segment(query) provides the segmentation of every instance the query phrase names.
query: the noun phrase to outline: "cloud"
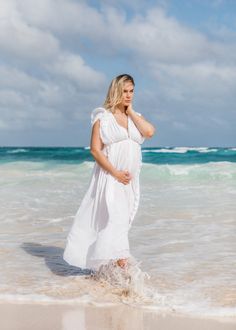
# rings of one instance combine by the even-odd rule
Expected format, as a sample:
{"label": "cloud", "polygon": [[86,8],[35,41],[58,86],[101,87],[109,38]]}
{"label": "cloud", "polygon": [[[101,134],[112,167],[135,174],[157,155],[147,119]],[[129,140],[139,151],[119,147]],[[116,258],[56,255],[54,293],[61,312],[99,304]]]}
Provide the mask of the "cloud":
{"label": "cloud", "polygon": [[29,75],[25,72],[22,71],[18,69],[5,64],[5,67],[4,65],[0,65],[0,87],[3,88],[7,88],[22,91],[28,91],[32,88],[35,88],[39,83],[38,79],[34,77]]}
{"label": "cloud", "polygon": [[86,65],[83,59],[78,55],[67,53],[61,53],[53,64],[48,66],[48,70],[53,73],[75,82],[80,88],[86,91],[89,89],[98,90],[105,82],[105,75],[97,71]]}
{"label": "cloud", "polygon": [[[165,63],[185,64],[189,64],[201,61],[207,61],[212,58],[224,62],[229,61],[236,62],[236,48],[235,43],[226,43],[209,40],[206,35],[180,23],[173,17],[168,16],[164,9],[160,7],[153,7],[135,15],[129,18],[125,10],[109,5],[104,6],[104,2],[100,9],[94,8],[90,6],[85,2],[77,2],[70,0],[44,0],[37,2],[32,6],[31,0],[23,0],[17,3],[17,7],[20,13],[16,17],[20,16],[24,17],[25,22],[35,29],[36,26],[41,31],[49,31],[53,34],[66,36],[68,34],[78,43],[82,43],[81,39],[85,38],[91,42],[97,47],[96,51],[101,54],[128,53],[130,57],[136,57],[140,60],[153,60]],[[141,4],[142,0],[137,2]]]}
{"label": "cloud", "polygon": [[[0,23],[0,48],[1,56],[0,77],[0,125],[3,130],[25,129],[33,126],[45,129],[55,129],[64,125],[71,125],[75,120],[85,124],[92,106],[103,101],[108,83],[108,76],[122,68],[134,72],[138,79],[142,93],[137,96],[137,105],[146,111],[149,118],[180,131],[186,132],[201,124],[202,118],[206,118],[207,125],[219,125],[224,122],[223,127],[227,127],[227,120],[232,120],[233,108],[236,100],[234,89],[236,82],[236,46],[233,32],[221,26],[221,36],[203,33],[184,24],[168,14],[168,1],[162,0],[156,2],[156,6],[150,1],[135,0],[136,10],[131,3],[104,0],[100,2],[67,0],[44,0],[33,2],[29,0],[1,0]],[[229,36],[225,41],[222,36],[225,33]]]}
{"label": "cloud", "polygon": [[193,63],[197,61],[205,61],[213,57],[218,60],[224,61],[230,60],[235,63],[236,59],[235,53],[236,49],[235,43],[230,44],[215,41],[211,41],[202,33],[180,23],[173,17],[168,16],[163,8],[159,7],[153,7],[135,15],[129,18],[125,10],[110,5],[102,6],[99,10],[90,6],[85,2],[79,3],[69,0],[43,0],[32,5],[30,0],[22,0],[18,6],[28,23],[32,24],[42,29],[46,29],[53,32],[65,35],[70,33],[72,38],[75,33],[77,42],[81,42],[79,38],[86,38],[98,46],[97,51],[102,54],[107,52],[110,54],[117,52],[121,54],[131,52],[130,57],[136,56],[140,59],[153,60],[160,61],[166,63]]}
{"label": "cloud", "polygon": [[34,26],[30,26],[24,19],[21,14],[17,10],[16,6],[16,2],[10,0],[8,1],[1,1],[0,22],[0,48],[2,53],[8,56],[27,59],[33,59],[38,61],[42,61],[48,58],[52,58],[58,52],[59,44],[57,39],[53,35],[46,31],[41,30]]}
{"label": "cloud", "polygon": [[70,34],[77,33],[84,36],[85,34],[92,36],[95,27],[96,33],[102,32],[102,35],[106,30],[99,31],[102,25],[104,30],[105,28],[103,18],[96,8],[90,6],[84,1],[77,2],[72,0],[43,0],[35,2],[32,7],[32,0],[23,0],[17,3],[17,8],[27,22],[39,28],[46,29],[61,34]]}
{"label": "cloud", "polygon": [[[78,108],[87,102],[87,108],[89,108],[88,100],[96,99],[105,82],[105,75],[87,64],[80,55],[64,48],[64,46],[56,35],[48,29],[37,26],[29,22],[29,16],[24,12],[20,10],[22,3],[12,0],[1,2],[0,23],[0,46],[1,56],[4,61],[0,68],[0,107],[1,129],[11,131],[28,129],[33,126],[41,128],[54,128],[61,127],[70,120],[84,118],[85,112],[78,114]],[[35,11],[39,14],[47,13],[48,5],[50,5],[50,1],[40,1],[41,11]],[[32,3],[28,3],[28,8],[32,10],[39,9],[32,6]]]}
{"label": "cloud", "polygon": [[[51,76],[49,80],[46,80],[33,77],[21,71],[7,67],[0,67],[0,108],[1,128],[9,131],[28,129],[32,127],[51,128],[63,127],[68,120],[72,121],[75,119],[80,120],[84,118],[86,114],[85,110],[81,113],[79,110],[82,104],[87,104],[87,109],[94,98],[94,104],[98,93],[98,87],[91,83],[90,90],[85,93],[85,87],[80,80],[82,87],[71,84],[70,79],[58,79],[58,76]],[[91,72],[89,77],[94,81],[98,78]],[[99,79],[100,85],[103,79]]]}
{"label": "cloud", "polygon": [[230,99],[235,99],[234,91],[236,84],[236,71],[234,66],[230,66],[222,65],[220,66],[213,62],[201,62],[193,64],[187,66],[174,64],[170,65],[154,63],[151,64],[152,74],[159,80],[162,91],[169,97],[176,101],[183,101],[188,100],[189,103],[194,101],[198,104],[213,105],[221,108],[224,102],[229,102]]}

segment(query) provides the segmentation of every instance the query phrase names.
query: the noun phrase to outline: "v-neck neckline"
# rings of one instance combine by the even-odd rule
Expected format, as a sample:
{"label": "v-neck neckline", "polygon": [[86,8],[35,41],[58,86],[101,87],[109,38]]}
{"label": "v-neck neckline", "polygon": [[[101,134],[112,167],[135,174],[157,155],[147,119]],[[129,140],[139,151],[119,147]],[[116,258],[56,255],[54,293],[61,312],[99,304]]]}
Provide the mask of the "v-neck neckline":
{"label": "v-neck neckline", "polygon": [[117,125],[118,126],[125,130],[129,136],[129,116],[127,116],[127,128],[119,124],[117,120],[112,112],[110,112],[111,115],[114,119]]}

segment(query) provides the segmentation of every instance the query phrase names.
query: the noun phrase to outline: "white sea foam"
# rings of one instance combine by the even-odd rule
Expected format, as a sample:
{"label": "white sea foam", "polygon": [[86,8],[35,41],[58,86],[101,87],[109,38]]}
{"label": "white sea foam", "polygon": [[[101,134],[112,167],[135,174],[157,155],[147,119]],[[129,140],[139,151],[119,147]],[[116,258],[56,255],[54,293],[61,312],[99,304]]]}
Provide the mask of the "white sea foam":
{"label": "white sea foam", "polygon": [[155,180],[160,178],[164,180],[168,179],[168,177],[173,178],[180,178],[184,179],[193,180],[199,179],[207,181],[209,180],[224,179],[236,179],[236,163],[227,162],[210,162],[201,164],[157,164],[153,164],[143,163],[143,169],[142,176],[146,178],[150,177]]}
{"label": "white sea foam", "polygon": [[126,296],[141,295],[144,299],[145,289],[145,278],[149,279],[150,277],[147,272],[143,272],[140,267],[141,260],[139,263],[133,256],[128,259],[127,265],[123,268],[119,266],[112,259],[108,264],[100,266],[99,270],[93,274],[92,273],[92,278],[100,282],[104,281],[108,283],[114,287],[121,290],[121,293]]}
{"label": "white sea foam", "polygon": [[18,153],[27,152],[30,150],[22,149],[14,149],[12,150],[8,150],[7,153]]}
{"label": "white sea foam", "polygon": [[151,149],[143,149],[142,152],[147,153],[147,152],[160,153],[185,153],[189,151],[196,151],[202,153],[204,153],[215,152],[219,150],[215,148],[201,147],[176,147],[174,148],[169,148]]}

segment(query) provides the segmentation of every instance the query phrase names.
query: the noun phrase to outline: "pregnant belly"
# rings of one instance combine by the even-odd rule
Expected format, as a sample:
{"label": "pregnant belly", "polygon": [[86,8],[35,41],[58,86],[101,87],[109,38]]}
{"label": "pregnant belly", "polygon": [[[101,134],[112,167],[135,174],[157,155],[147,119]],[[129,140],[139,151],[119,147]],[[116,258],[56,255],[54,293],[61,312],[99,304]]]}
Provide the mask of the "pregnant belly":
{"label": "pregnant belly", "polygon": [[141,162],[141,149],[140,145],[136,142],[131,140],[132,139],[128,139],[119,142],[113,143],[113,144],[109,146],[108,158],[109,160],[116,169],[121,170],[128,170],[133,176],[139,170]]}

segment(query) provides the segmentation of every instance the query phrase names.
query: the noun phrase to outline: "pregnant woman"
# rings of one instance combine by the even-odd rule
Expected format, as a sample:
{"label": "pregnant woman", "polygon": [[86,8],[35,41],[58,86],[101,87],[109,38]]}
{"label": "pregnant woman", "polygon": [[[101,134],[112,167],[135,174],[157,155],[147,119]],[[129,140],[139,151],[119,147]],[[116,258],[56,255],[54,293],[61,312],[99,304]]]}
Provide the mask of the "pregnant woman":
{"label": "pregnant woman", "polygon": [[140,195],[139,184],[139,176],[142,162],[141,145],[145,139],[153,136],[155,129],[141,114],[133,110],[132,105],[135,84],[133,78],[127,74],[122,74],[113,79],[109,87],[106,99],[103,106],[93,110],[91,114],[91,122],[92,128],[90,150],[95,162],[88,189],[75,216],[73,224],[67,238],[67,243],[62,257],[71,265],[97,271],[101,265],[105,265],[112,261],[117,266],[123,268],[127,266],[130,255],[128,233],[138,208]]}

